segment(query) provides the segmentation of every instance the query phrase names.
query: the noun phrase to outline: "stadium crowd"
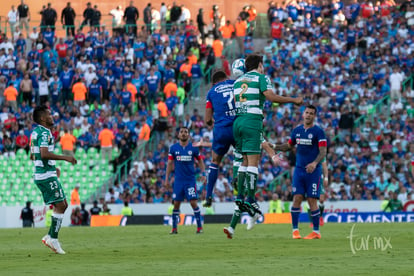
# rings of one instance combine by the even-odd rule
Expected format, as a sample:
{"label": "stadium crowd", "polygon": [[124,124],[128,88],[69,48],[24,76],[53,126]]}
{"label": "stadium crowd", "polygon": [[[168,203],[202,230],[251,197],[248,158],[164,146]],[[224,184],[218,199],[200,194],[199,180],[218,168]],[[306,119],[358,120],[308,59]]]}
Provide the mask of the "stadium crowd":
{"label": "stadium crowd", "polygon": [[[252,6],[244,7],[233,25],[229,20],[221,24],[222,17],[217,6],[213,6],[209,19],[211,23],[205,24],[202,15],[197,17],[197,27],[187,12],[176,18],[177,14],[163,5],[159,19],[155,16],[143,19],[147,25],[140,29],[115,27],[112,34],[103,27],[79,28],[74,36],[70,31],[66,37],[56,37],[53,24],[34,29],[27,40],[16,25],[11,36],[2,32],[0,38],[0,89],[1,123],[0,150],[7,156],[13,156],[18,148],[28,149],[28,140],[33,126],[30,116],[32,109],[39,104],[50,105],[56,124],[54,135],[68,155],[80,148],[103,148],[117,147],[121,153],[114,161],[115,166],[128,159],[136,147],[154,136],[156,147],[131,162],[129,172],[123,183],[117,183],[107,192],[103,201],[113,203],[170,202],[172,188],[163,184],[169,146],[176,141],[176,130],[182,125],[190,127],[193,141],[212,141],[212,128],[205,125],[200,110],[194,110],[192,114],[183,114],[183,106],[192,87],[203,83],[204,73],[218,61],[227,68],[229,62],[222,56],[224,47],[235,41],[241,56],[251,53],[254,49],[252,36],[255,24],[255,12]],[[316,3],[293,0],[279,6],[269,2],[268,16],[270,28],[269,40],[263,51],[266,71],[273,81],[277,92],[284,95],[303,95],[307,102],[318,106],[318,124],[323,126],[329,138],[328,162],[330,171],[327,195],[329,200],[380,199],[391,197],[392,192],[398,193],[398,198],[403,202],[411,198],[414,186],[413,176],[409,173],[409,164],[414,153],[413,132],[414,91],[410,88],[402,91],[402,82],[411,75],[414,62],[414,5],[405,3],[398,7],[391,1],[384,1],[374,6],[356,1],[346,7],[339,1]],[[265,129],[267,139],[273,143],[287,141],[291,129],[301,121],[301,110],[290,105],[274,106],[265,103]],[[280,166],[273,166],[267,156],[262,156],[258,200],[271,200],[275,192],[284,202],[292,199],[290,179],[286,177],[280,186],[272,187],[273,179],[294,166],[294,154],[287,154]],[[232,201],[232,152],[223,163],[214,193],[214,201]],[[389,95],[375,120],[354,126],[358,117],[375,113],[374,104]],[[201,148],[207,167],[211,161],[211,148]],[[205,183],[197,181],[200,198],[204,199]],[[208,43],[205,25],[211,25],[212,44]],[[196,90],[191,95],[195,101],[203,94]],[[163,25],[169,28],[159,28],[154,22]],[[385,113],[390,109],[390,119]]]}

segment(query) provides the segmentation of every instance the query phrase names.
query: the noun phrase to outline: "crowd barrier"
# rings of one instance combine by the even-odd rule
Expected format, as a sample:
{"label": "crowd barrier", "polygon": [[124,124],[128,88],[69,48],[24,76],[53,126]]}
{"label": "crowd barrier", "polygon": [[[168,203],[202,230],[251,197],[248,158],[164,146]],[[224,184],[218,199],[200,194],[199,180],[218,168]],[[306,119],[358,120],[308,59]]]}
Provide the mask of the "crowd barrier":
{"label": "crowd barrier", "polygon": [[[409,201],[404,204],[404,213],[381,213],[381,201],[336,201],[334,202],[326,202],[324,217],[326,221],[331,222],[369,222],[370,219],[374,222],[379,222],[378,220],[385,222],[410,222],[414,221],[414,201]],[[111,224],[109,225],[148,224],[165,224],[165,221],[170,219],[167,214],[170,204],[130,204],[136,217],[125,221],[122,220],[121,211],[124,204],[111,204],[109,206],[112,215],[111,218],[92,218],[100,225]],[[15,206],[13,207],[0,207],[0,228],[17,228],[22,227],[22,222],[20,218],[21,209],[25,206]],[[225,203],[217,203],[213,204],[214,215],[203,216],[207,223],[228,223],[234,209],[234,203],[229,202]],[[45,216],[49,206],[32,206],[34,213],[35,227],[45,227]],[[264,222],[269,223],[277,222],[290,223],[290,215],[288,209],[286,213],[278,214],[266,214]],[[191,221],[194,219],[187,217],[193,215],[193,210],[189,204],[183,204],[181,210],[181,221]],[[72,211],[76,206],[69,206],[68,210],[66,211],[62,225],[65,226],[70,226],[70,215]],[[259,202],[261,209],[265,214],[269,209],[269,202]],[[301,216],[301,221],[304,222],[308,221],[308,217],[304,207]],[[86,210],[90,210],[92,205],[86,205]],[[203,215],[205,212],[204,208],[200,207]],[[244,222],[247,217],[243,216],[241,221]],[[382,216],[378,217],[379,213]]]}

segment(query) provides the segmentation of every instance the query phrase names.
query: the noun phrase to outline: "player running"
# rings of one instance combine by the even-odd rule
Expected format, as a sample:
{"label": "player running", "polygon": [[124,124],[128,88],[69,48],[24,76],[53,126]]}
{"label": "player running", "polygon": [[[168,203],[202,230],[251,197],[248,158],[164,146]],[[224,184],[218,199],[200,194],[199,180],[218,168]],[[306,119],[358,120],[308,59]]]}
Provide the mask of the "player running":
{"label": "player running", "polygon": [[294,196],[291,210],[292,222],[292,233],[293,239],[301,239],[298,227],[301,204],[306,194],[308,203],[310,207],[313,225],[313,232],[303,239],[320,239],[319,223],[320,211],[317,204],[320,194],[320,182],[322,174],[322,169],[321,162],[326,157],[327,149],[327,142],[324,131],[318,126],[313,124],[316,116],[316,108],[312,105],[308,105],[303,114],[304,124],[297,127],[291,132],[291,137],[287,143],[280,145],[272,145],[278,151],[286,151],[290,150],[297,144],[296,157],[296,164],[292,182]]}
{"label": "player running", "polygon": [[173,184],[173,203],[174,207],[172,217],[172,230],[169,234],[177,234],[177,225],[181,202],[184,201],[184,197],[189,201],[193,209],[197,224],[197,229],[196,233],[199,234],[203,232],[201,221],[200,209],[197,203],[197,195],[195,174],[194,163],[197,163],[203,176],[205,176],[205,166],[202,158],[199,153],[199,149],[193,146],[189,141],[190,137],[188,128],[184,127],[181,127],[178,134],[179,142],[171,146],[169,150],[168,160],[165,179],[166,185],[168,185],[170,180],[169,179],[171,173],[174,167],[174,178],[175,180]]}
{"label": "player running", "polygon": [[34,109],[33,114],[33,121],[39,125],[31,133],[31,143],[30,147],[31,151],[31,158],[34,163],[34,182],[41,192],[46,206],[51,204],[54,206],[51,225],[48,234],[42,238],[42,242],[57,254],[65,254],[58,240],[58,235],[64,215],[64,213],[68,206],[65,194],[58,179],[60,173],[55,166],[57,160],[65,160],[73,165],[77,163],[76,158],[69,156],[57,155],[53,153],[54,149],[54,139],[51,133],[54,122],[50,110],[44,106],[39,106]]}

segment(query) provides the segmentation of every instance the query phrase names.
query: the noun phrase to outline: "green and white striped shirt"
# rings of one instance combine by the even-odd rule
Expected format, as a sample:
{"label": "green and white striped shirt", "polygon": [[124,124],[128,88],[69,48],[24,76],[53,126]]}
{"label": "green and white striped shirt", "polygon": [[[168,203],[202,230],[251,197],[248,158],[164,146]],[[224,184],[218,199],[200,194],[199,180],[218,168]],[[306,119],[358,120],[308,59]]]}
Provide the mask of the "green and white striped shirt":
{"label": "green and white striped shirt", "polygon": [[250,71],[237,79],[234,84],[234,93],[236,109],[236,116],[251,115],[256,115],[263,116],[263,105],[265,101],[265,97],[263,92],[269,90],[273,90],[273,86],[269,78],[263,74],[261,74],[256,71]]}
{"label": "green and white striped shirt", "polygon": [[42,147],[47,147],[49,152],[54,152],[54,139],[49,129],[48,129],[40,125],[34,129],[31,135],[31,153],[34,157],[34,181],[39,180],[37,181],[45,180],[52,177],[57,177],[56,168],[55,169],[56,161],[54,160],[44,160],[41,158],[40,149]]}

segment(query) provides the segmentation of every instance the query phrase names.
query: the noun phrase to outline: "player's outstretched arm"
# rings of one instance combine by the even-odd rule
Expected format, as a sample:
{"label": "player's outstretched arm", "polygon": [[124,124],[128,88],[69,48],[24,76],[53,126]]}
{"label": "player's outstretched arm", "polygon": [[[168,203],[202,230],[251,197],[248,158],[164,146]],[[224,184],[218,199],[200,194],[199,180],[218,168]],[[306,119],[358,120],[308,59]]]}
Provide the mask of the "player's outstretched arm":
{"label": "player's outstretched arm", "polygon": [[211,108],[207,108],[205,109],[204,122],[209,126],[213,125],[213,109]]}
{"label": "player's outstretched arm", "polygon": [[271,144],[269,143],[275,151],[282,151],[284,152],[292,150],[292,148],[293,148],[291,144],[287,143],[281,144],[275,145],[277,144]]}
{"label": "player's outstretched arm", "polygon": [[329,180],[329,175],[327,163],[326,159],[322,162],[322,166],[324,179],[323,183],[325,188],[327,187],[329,183],[328,184]]}
{"label": "player's outstretched arm", "polygon": [[279,104],[288,103],[293,103],[297,105],[301,105],[303,102],[303,98],[301,97],[294,98],[290,97],[286,97],[277,95],[271,90],[266,90],[266,91],[262,93],[265,95],[266,99],[274,103],[281,103]]}
{"label": "player's outstretched arm", "polygon": [[277,155],[273,149],[272,144],[266,141],[265,141],[263,142],[262,143],[262,148],[265,150],[269,157],[271,157],[272,162],[276,167],[279,164],[280,160],[279,156]]}
{"label": "player's outstretched arm", "polygon": [[40,150],[41,158],[47,160],[61,160],[66,161],[72,164],[73,165],[77,163],[77,161],[74,157],[70,156],[58,155],[51,152],[50,153],[47,147],[40,147]]}

